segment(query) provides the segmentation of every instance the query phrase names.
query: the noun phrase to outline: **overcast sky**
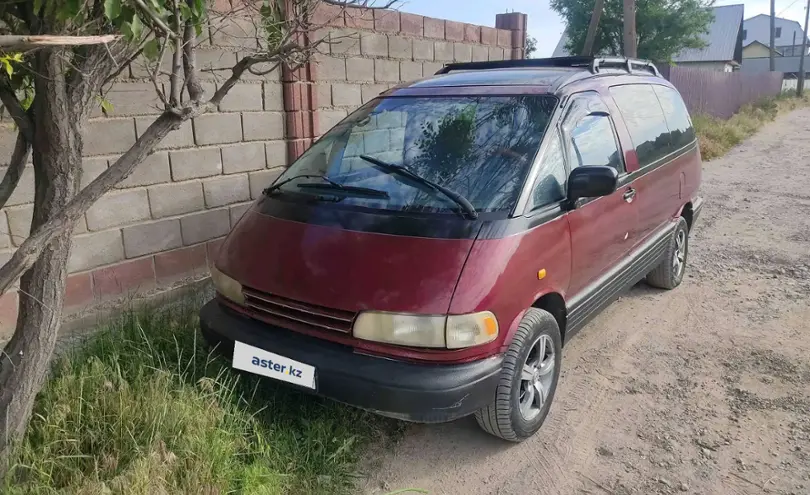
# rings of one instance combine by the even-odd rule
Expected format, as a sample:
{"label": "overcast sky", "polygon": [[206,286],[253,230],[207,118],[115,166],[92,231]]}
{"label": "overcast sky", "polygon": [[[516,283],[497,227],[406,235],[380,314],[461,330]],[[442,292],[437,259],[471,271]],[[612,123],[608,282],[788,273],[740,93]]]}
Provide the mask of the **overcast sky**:
{"label": "overcast sky", "polygon": [[[404,0],[399,10],[418,14],[476,24],[494,26],[496,13],[516,11],[528,14],[528,34],[538,39],[538,51],[536,56],[550,56],[564,28],[562,21],[557,14],[549,8],[548,1],[540,0]],[[795,20],[803,25],[805,0],[776,0],[777,16]],[[745,19],[758,14],[769,14],[769,0],[749,0],[744,2],[729,0],[718,0],[715,5],[727,5],[743,3],[745,7]]]}

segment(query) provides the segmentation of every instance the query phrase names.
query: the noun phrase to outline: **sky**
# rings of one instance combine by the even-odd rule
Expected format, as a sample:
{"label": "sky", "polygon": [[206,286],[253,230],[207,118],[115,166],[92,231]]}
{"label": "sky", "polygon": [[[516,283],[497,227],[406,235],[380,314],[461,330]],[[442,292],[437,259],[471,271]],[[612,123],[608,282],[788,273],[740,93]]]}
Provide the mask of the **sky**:
{"label": "sky", "polygon": [[[495,14],[516,11],[528,14],[528,34],[538,40],[537,57],[550,56],[554,49],[564,28],[563,22],[558,15],[549,8],[547,0],[402,0],[399,10],[433,17],[489,26],[494,26]],[[798,21],[803,26],[805,0],[776,0],[776,16]],[[745,19],[758,14],[769,14],[769,0],[718,0],[715,5],[727,5],[743,3],[745,7]]]}

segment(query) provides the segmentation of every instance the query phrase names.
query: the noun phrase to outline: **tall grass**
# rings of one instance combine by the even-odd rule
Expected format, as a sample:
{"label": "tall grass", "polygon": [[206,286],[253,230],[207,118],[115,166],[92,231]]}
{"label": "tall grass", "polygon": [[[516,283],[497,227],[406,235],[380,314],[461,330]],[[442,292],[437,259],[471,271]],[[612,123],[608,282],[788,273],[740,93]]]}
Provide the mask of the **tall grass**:
{"label": "tall grass", "polygon": [[170,307],[126,313],[88,340],[69,351],[56,362],[52,374],[37,399],[31,423],[16,456],[16,464],[0,489],[4,493],[145,494],[226,494],[340,493],[350,491],[359,452],[369,441],[382,441],[398,427],[395,422],[278,386],[268,380],[234,373],[224,359],[211,356],[198,338],[196,313],[205,295],[199,294]]}
{"label": "tall grass", "polygon": [[788,111],[807,104],[809,100],[797,98],[794,92],[788,92],[776,97],[766,98],[744,106],[729,119],[725,120],[705,115],[693,115],[693,122],[703,159],[710,160],[724,155],[732,148],[754,133],[766,123],[774,120],[780,112]]}

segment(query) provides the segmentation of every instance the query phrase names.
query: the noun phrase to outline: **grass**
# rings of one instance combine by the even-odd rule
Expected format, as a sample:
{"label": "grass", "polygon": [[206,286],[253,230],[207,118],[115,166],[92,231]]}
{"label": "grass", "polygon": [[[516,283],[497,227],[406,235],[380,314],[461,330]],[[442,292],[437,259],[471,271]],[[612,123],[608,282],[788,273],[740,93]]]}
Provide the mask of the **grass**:
{"label": "grass", "polygon": [[234,373],[224,359],[210,355],[198,338],[196,313],[204,298],[201,293],[170,307],[126,313],[56,361],[53,371],[36,402],[33,418],[16,455],[14,466],[0,492],[14,495],[62,493],[89,494],[242,494],[350,493],[363,446],[386,440],[401,427],[398,423],[345,406],[296,392],[256,377]]}
{"label": "grass", "polygon": [[701,154],[704,160],[709,160],[723,156],[733,147],[753,134],[766,123],[774,120],[779,113],[792,110],[800,106],[807,105],[810,100],[796,97],[794,92],[787,92],[779,96],[764,99],[744,106],[729,119],[725,120],[705,115],[693,115],[693,123],[698,138]]}

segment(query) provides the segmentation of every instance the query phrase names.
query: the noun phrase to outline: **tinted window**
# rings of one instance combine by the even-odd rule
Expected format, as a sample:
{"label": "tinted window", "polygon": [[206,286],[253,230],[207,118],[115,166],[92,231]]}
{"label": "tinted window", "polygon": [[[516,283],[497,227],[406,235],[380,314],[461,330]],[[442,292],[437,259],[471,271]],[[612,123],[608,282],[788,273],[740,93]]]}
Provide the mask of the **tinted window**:
{"label": "tinted window", "polygon": [[[331,180],[344,185],[371,188],[387,192],[390,198],[344,197],[339,204],[386,210],[418,212],[450,212],[458,207],[442,195],[379,169],[360,156],[365,155],[406,168],[467,198],[479,212],[507,211],[512,208],[530,166],[533,162],[557,100],[548,96],[470,96],[466,97],[394,97],[375,100],[361,108],[331,130],[285,171],[279,181],[302,174],[325,175]],[[301,178],[282,186],[280,190],[290,193],[285,197],[312,194],[298,186],[303,182],[324,183],[321,179]]]}
{"label": "tinted window", "polygon": [[668,87],[655,85],[653,87],[663,109],[667,124],[670,131],[670,141],[673,151],[681,148],[693,142],[695,138],[694,131],[689,117],[688,112],[682,99],[676,90]]}
{"label": "tinted window", "polygon": [[623,169],[612,125],[608,116],[604,115],[586,115],[580,119],[570,133],[569,156],[572,168],[579,166],[610,166],[621,172]]}
{"label": "tinted window", "polygon": [[671,152],[669,137],[669,130],[660,104],[651,85],[624,85],[610,88],[611,93],[619,109],[630,134],[641,167],[651,164]]}
{"label": "tinted window", "polygon": [[537,208],[563,200],[565,196],[566,172],[563,151],[561,141],[556,131],[549,136],[550,142],[541,160],[539,174],[532,195],[532,208]]}

